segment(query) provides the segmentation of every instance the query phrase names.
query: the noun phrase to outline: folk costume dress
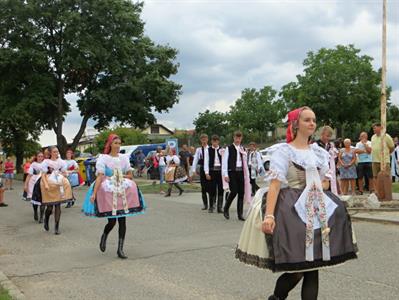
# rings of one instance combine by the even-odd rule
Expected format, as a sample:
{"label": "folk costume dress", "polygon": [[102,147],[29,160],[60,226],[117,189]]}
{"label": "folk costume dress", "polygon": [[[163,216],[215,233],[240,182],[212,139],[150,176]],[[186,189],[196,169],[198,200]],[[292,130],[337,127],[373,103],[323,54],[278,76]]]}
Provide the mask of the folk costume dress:
{"label": "folk costume dress", "polygon": [[76,161],[72,159],[68,160],[65,160],[67,165],[68,179],[70,183],[72,188],[84,185],[84,182],[81,176],[77,170],[78,169],[78,165]]}
{"label": "folk costume dress", "polygon": [[[67,165],[65,161],[59,158],[56,160],[46,159],[42,162],[41,167],[41,171],[45,174],[40,177],[37,181],[34,187],[33,192],[32,199],[31,203],[38,205],[54,205],[68,202],[72,200],[72,191],[71,186],[68,180],[62,173],[66,172]],[[50,189],[46,190],[44,185],[43,176],[46,176],[47,178],[49,188]]]}
{"label": "folk costume dress", "polygon": [[144,199],[137,186],[133,180],[124,177],[122,176],[131,170],[129,159],[127,155],[120,154],[116,158],[107,154],[103,154],[98,157],[96,164],[96,174],[103,173],[102,181],[97,192],[96,199],[94,203],[90,201],[95,185],[95,180],[91,185],[86,195],[82,210],[86,216],[104,218],[117,218],[136,215],[144,213],[146,207]]}
{"label": "folk costume dress", "polygon": [[299,150],[286,143],[275,145],[272,151],[270,170],[267,175],[268,182],[277,178],[281,183],[281,189],[279,193],[274,213],[276,225],[272,235],[266,235],[261,230],[266,207],[267,188],[258,190],[242,231],[236,251],[236,258],[246,264],[269,269],[275,272],[297,272],[308,271],[339,264],[356,257],[357,248],[350,217],[340,199],[331,192],[322,190],[321,179],[325,178],[329,169],[329,156],[327,152],[316,144],[310,145],[309,149]]}
{"label": "folk costume dress", "polygon": [[186,181],[188,177],[187,176],[185,169],[181,166],[180,165],[180,161],[179,156],[175,155],[171,156],[169,155],[165,157],[167,166],[165,172],[165,181],[168,183],[177,184],[175,183],[180,183]]}
{"label": "folk costume dress", "polygon": [[32,163],[29,168],[28,173],[28,175],[32,175],[31,176],[28,183],[27,197],[27,201],[31,201],[32,199],[33,190],[36,183],[41,176],[42,168],[41,163],[36,162],[32,162]]}

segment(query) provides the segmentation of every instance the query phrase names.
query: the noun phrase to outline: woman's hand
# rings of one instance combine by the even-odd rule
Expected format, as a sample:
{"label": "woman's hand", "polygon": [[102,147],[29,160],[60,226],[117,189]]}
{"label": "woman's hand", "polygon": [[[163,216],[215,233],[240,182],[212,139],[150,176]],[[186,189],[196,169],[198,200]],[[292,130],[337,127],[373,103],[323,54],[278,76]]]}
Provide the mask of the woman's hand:
{"label": "woman's hand", "polygon": [[46,182],[44,185],[44,186],[47,191],[49,190],[49,186]]}
{"label": "woman's hand", "polygon": [[93,193],[90,198],[90,202],[93,203],[94,203],[95,199],[96,199],[96,195]]}
{"label": "woman's hand", "polygon": [[266,233],[267,234],[273,234],[273,233],[275,226],[275,220],[271,216],[267,216],[264,219],[263,223],[262,221],[262,232]]}

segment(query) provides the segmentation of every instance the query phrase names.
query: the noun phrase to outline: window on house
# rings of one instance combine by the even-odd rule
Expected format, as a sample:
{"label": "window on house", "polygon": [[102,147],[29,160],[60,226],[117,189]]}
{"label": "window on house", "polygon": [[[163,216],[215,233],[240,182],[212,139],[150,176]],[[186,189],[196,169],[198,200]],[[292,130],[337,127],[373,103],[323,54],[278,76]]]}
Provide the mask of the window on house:
{"label": "window on house", "polygon": [[151,134],[159,134],[160,133],[160,129],[159,126],[151,126]]}

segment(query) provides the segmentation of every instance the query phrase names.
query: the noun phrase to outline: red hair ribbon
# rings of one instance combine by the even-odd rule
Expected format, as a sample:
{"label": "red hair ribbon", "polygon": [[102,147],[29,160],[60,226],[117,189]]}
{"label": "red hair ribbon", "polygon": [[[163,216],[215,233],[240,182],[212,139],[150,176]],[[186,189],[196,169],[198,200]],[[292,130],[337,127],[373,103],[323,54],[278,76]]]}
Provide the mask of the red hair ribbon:
{"label": "red hair ribbon", "polygon": [[287,115],[287,120],[288,124],[286,132],[286,142],[289,143],[294,139],[293,127],[293,123],[297,123],[297,122],[299,119],[301,113],[304,109],[304,107],[303,107],[290,111]]}
{"label": "red hair ribbon", "polygon": [[107,139],[107,141],[105,145],[103,153],[105,154],[109,154],[111,151],[111,146],[112,142],[116,139],[120,139],[121,138],[117,135],[113,133],[111,133]]}

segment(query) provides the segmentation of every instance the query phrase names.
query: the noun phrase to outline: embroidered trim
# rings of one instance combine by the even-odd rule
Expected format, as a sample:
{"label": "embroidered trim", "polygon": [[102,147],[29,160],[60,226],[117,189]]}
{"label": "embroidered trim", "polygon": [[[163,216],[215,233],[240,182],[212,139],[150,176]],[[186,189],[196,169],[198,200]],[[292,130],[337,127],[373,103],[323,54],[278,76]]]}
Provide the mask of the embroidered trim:
{"label": "embroidered trim", "polygon": [[274,260],[269,258],[262,258],[258,256],[247,253],[241,250],[237,247],[235,251],[235,256],[239,261],[249,265],[264,269],[269,269],[273,272],[298,271],[305,271],[317,269],[325,268],[341,264],[348,260],[354,259],[358,258],[355,252],[349,252],[339,256],[332,257],[330,261],[317,260],[310,262],[288,263],[276,264]]}

